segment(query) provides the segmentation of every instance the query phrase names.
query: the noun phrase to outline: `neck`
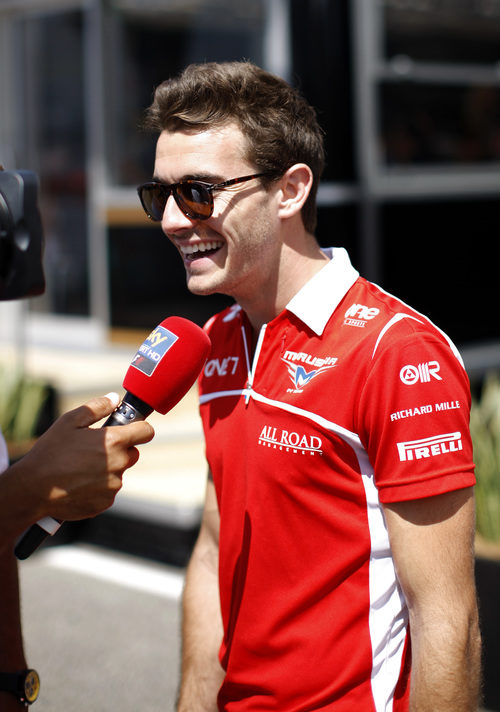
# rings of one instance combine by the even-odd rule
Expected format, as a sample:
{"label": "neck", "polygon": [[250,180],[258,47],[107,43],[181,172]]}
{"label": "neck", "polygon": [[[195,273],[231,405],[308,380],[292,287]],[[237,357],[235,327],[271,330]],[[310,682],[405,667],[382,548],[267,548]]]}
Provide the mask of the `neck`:
{"label": "neck", "polygon": [[241,297],[236,300],[246,313],[252,325],[254,333],[257,335],[263,325],[269,322],[282,312],[290,301],[311,278],[325,266],[329,259],[323,252],[312,235],[309,240],[303,242],[299,249],[284,245],[280,255],[279,265],[257,292],[252,294],[249,298]]}

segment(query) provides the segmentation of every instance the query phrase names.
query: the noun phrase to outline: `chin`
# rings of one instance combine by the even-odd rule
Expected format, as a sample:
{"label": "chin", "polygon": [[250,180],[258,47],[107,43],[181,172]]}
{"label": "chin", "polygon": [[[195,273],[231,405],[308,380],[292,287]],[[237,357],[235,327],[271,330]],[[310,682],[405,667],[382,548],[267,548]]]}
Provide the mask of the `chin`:
{"label": "chin", "polygon": [[197,296],[208,296],[217,292],[218,290],[212,285],[206,283],[204,284],[199,280],[188,278],[187,281],[187,287],[189,291],[193,294]]}
{"label": "chin", "polygon": [[232,296],[224,286],[223,282],[218,282],[198,279],[191,277],[187,277],[187,289],[193,294],[197,296],[209,296],[213,294],[223,294],[227,296]]}

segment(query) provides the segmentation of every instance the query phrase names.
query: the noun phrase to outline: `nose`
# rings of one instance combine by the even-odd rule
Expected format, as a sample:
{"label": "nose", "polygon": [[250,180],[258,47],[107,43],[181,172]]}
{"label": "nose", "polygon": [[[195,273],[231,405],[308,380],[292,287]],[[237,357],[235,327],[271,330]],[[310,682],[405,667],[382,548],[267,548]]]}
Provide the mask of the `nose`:
{"label": "nose", "polygon": [[193,224],[195,221],[184,214],[177,204],[172,194],[167,199],[161,222],[162,231],[166,234],[172,234],[192,228]]}

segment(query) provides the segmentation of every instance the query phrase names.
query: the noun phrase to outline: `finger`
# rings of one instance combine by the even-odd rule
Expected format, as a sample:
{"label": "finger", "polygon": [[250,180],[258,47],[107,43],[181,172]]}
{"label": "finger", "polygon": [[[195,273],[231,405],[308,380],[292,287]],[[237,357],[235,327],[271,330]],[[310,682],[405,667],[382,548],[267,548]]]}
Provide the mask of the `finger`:
{"label": "finger", "polygon": [[128,449],[129,462],[126,469],[130,468],[131,467],[136,464],[140,456],[139,450],[135,447],[132,447]]}
{"label": "finger", "polygon": [[65,416],[72,419],[76,427],[87,427],[97,422],[111,413],[116,407],[120,400],[117,393],[112,392],[104,396],[91,399],[81,406],[78,407]]}
{"label": "finger", "polygon": [[125,449],[115,450],[113,458],[109,463],[110,472],[108,475],[108,488],[110,485],[110,477],[118,478],[122,478],[125,471],[135,465],[139,459],[140,455],[139,449],[134,446]]}
{"label": "finger", "polygon": [[137,422],[130,425],[131,436],[130,445],[136,445],[143,444],[147,443],[151,441],[155,435],[155,431],[152,425],[147,422],[143,421],[141,422]]}
{"label": "finger", "polygon": [[107,437],[111,438],[122,446],[129,447],[149,442],[153,439],[155,432],[151,424],[145,421],[136,421],[136,422],[121,426],[112,426],[107,428]]}

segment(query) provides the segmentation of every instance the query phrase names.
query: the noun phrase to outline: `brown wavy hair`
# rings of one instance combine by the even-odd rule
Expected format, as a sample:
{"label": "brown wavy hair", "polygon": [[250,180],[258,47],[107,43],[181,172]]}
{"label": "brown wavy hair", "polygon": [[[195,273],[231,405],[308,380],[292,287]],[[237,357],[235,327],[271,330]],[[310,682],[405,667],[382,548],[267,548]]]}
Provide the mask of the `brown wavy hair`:
{"label": "brown wavy hair", "polygon": [[310,194],[302,210],[302,219],[307,232],[314,233],[317,218],[316,193],[324,165],[323,132],[318,123],[315,111],[299,92],[282,79],[248,62],[201,63],[191,64],[178,76],[165,81],[156,88],[153,103],[146,111],[143,123],[144,128],[153,132],[189,130],[200,131],[236,122],[246,139],[247,151],[245,158],[255,166],[256,171],[268,174],[260,180],[266,185],[283,174],[294,163],[305,163],[312,169],[313,183]]}

